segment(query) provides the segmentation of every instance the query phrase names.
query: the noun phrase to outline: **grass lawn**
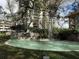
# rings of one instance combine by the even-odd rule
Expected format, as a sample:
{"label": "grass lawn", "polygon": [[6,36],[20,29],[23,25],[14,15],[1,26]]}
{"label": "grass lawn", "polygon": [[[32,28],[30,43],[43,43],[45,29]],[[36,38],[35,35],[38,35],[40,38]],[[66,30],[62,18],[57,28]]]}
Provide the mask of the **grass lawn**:
{"label": "grass lawn", "polygon": [[[51,59],[79,59],[79,50],[78,52],[79,48],[79,43],[77,42],[71,42],[57,41],[45,41],[47,42],[41,41],[43,42],[35,41],[21,40],[17,40],[13,39],[14,40],[8,40],[7,43],[6,43],[9,48],[7,48],[9,52],[10,50],[10,54],[14,53],[16,55],[13,56],[12,54],[13,57],[17,57],[13,59],[19,59],[17,58],[22,59],[43,59],[41,58],[42,56],[47,54],[50,58]],[[19,52],[14,52],[17,51]]]}

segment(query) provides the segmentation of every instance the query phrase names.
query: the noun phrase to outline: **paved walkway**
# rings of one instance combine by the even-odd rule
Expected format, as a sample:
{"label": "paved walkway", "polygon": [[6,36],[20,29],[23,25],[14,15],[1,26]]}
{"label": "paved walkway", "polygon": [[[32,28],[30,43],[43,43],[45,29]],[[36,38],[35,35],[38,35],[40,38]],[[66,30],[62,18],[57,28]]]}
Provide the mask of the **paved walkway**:
{"label": "paved walkway", "polygon": [[71,42],[57,41],[37,41],[27,40],[23,40],[13,39],[15,40],[11,39],[13,40],[7,40],[9,41],[5,42],[5,44],[15,47],[17,47],[27,49],[39,50],[50,51],[79,51],[79,43],[77,42]]}

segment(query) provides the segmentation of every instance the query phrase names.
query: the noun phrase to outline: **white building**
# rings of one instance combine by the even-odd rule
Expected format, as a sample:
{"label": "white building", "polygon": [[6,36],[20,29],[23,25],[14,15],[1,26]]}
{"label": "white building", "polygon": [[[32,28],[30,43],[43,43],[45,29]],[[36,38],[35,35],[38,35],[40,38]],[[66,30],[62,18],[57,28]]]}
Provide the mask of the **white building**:
{"label": "white building", "polygon": [[12,22],[9,20],[0,20],[0,31],[11,31],[10,27]]}

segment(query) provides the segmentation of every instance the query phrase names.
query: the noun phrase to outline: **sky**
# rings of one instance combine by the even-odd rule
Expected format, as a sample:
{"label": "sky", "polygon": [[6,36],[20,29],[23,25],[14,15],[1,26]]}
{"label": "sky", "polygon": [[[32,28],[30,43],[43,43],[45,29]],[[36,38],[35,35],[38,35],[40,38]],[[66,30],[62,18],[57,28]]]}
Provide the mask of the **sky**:
{"label": "sky", "polygon": [[[63,0],[63,4],[62,2],[61,6],[64,6],[69,4],[75,1],[75,0]],[[6,0],[0,0],[0,5],[3,6],[4,9],[6,9]],[[17,9],[16,5],[15,8]],[[78,2],[79,0],[77,0]]]}
{"label": "sky", "polygon": [[6,6],[6,1],[4,0],[0,0],[0,5],[2,6]]}
{"label": "sky", "polygon": [[[0,0],[0,6],[2,6],[4,10],[8,12],[9,14],[9,9],[8,9],[6,0]],[[18,7],[17,1],[16,3],[15,0],[11,0],[12,1],[11,4],[13,4],[14,9],[13,7],[14,14],[16,11],[17,13]]]}
{"label": "sky", "polygon": [[69,4],[70,4],[76,0],[63,0],[63,3],[60,5],[65,6]]}
{"label": "sky", "polygon": [[[0,0],[0,5],[3,6],[3,7],[5,10],[6,11],[9,13],[9,9],[8,11],[6,0]],[[62,4],[60,5],[63,6],[67,6],[68,4],[72,4],[75,0],[63,0]],[[15,1],[14,4],[14,10],[13,8],[14,13],[17,12],[18,8],[17,7],[18,5]],[[13,3],[13,1],[15,0],[12,0],[12,5]],[[77,0],[75,1],[79,1],[79,0]],[[61,13],[61,12],[60,11],[60,13]],[[63,16],[63,13],[62,14]]]}
{"label": "sky", "polygon": [[[0,0],[0,4],[5,10],[5,11],[9,12],[10,11],[6,8],[7,6],[6,0]],[[71,4],[75,1],[73,0],[64,0],[62,4],[60,5],[63,7],[69,5],[67,4]],[[16,2],[14,2],[14,12],[16,12],[18,10],[17,6],[18,6]],[[69,27],[67,25],[64,27]],[[15,0],[11,0],[13,1]],[[79,0],[76,0],[78,1],[79,1]],[[12,1],[12,3],[13,3],[13,2]]]}
{"label": "sky", "polygon": [[79,10],[79,0],[76,0],[77,3],[73,3],[76,1],[74,0],[64,0],[62,4],[59,6],[62,8],[59,8],[58,12],[57,12],[60,17],[64,17],[70,15],[72,13],[74,13]]}

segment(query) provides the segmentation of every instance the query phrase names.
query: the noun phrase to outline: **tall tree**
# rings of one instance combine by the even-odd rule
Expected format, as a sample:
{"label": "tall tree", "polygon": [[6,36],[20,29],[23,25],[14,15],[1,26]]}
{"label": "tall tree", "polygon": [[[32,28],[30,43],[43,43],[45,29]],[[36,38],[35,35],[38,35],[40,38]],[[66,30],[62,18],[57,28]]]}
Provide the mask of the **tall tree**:
{"label": "tall tree", "polygon": [[[21,20],[24,25],[26,26],[24,27],[29,27],[29,23],[30,25],[33,20],[35,22],[36,19],[37,23],[37,24],[41,24],[41,28],[46,28],[45,25],[47,21],[50,21],[51,23],[49,23],[50,30],[49,30],[51,34],[52,37],[52,25],[51,27],[52,24],[52,18],[56,16],[56,13],[60,4],[61,4],[62,0],[18,0],[19,2],[19,14],[18,12],[19,16],[19,20]],[[29,19],[30,21],[28,24]],[[48,29],[49,29],[49,28],[48,27]]]}

